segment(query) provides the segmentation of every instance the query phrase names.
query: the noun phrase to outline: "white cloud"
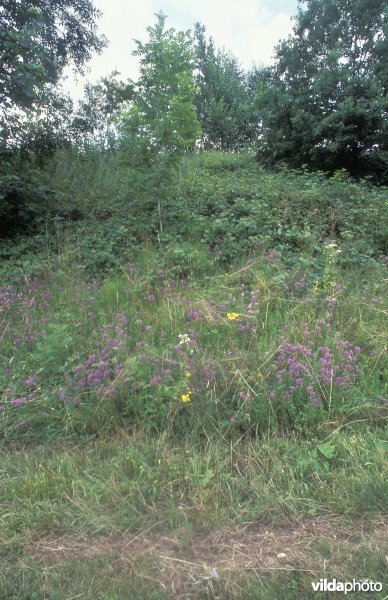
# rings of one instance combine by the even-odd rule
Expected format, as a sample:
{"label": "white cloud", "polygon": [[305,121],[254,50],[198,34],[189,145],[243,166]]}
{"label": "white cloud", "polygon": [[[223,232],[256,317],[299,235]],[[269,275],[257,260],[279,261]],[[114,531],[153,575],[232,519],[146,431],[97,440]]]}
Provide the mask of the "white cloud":
{"label": "white cloud", "polygon": [[[136,79],[138,72],[138,59],[130,55],[135,48],[134,39],[147,40],[146,27],[153,24],[155,20],[154,14],[162,10],[168,17],[167,25],[180,29],[192,29],[195,22],[199,21],[206,26],[207,35],[213,37],[216,47],[230,50],[241,62],[244,67],[248,68],[253,64],[269,64],[272,60],[275,45],[291,32],[290,16],[296,12],[296,0],[239,0],[161,0],[94,0],[94,5],[104,14],[98,22],[100,31],[105,34],[109,41],[109,46],[102,55],[94,57],[89,64],[90,72],[86,79],[94,81],[116,69],[120,71],[123,79],[131,78]],[[67,71],[68,78],[63,87],[75,98],[81,98],[83,89],[84,77],[76,82],[72,73]],[[278,3],[279,9],[275,10]]]}

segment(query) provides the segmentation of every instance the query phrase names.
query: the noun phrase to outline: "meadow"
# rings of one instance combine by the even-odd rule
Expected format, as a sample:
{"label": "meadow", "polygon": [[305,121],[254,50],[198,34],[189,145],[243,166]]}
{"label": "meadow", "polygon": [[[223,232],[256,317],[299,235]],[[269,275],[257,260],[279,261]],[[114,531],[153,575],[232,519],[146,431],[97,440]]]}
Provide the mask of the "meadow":
{"label": "meadow", "polygon": [[[0,332],[1,346],[0,396],[1,472],[0,552],[2,557],[0,599],[155,599],[182,598],[307,599],[324,594],[313,593],[311,583],[322,578],[342,580],[365,579],[383,583],[386,569],[387,410],[385,349],[386,189],[374,187],[369,181],[354,182],[341,171],[330,178],[305,171],[266,170],[248,153],[200,153],[186,156],[162,192],[163,234],[159,233],[155,199],[159,191],[153,175],[128,168],[122,155],[63,151],[42,168],[36,167],[47,202],[47,214],[35,208],[33,197],[24,202],[30,214],[38,214],[35,229],[1,240]],[[384,591],[373,593],[374,598],[384,598]]]}

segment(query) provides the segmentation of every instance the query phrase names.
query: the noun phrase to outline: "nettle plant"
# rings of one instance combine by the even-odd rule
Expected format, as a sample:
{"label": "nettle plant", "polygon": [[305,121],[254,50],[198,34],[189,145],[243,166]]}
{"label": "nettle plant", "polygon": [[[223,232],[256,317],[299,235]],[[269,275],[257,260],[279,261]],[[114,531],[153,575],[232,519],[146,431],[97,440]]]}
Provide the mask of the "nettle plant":
{"label": "nettle plant", "polygon": [[323,415],[339,408],[349,395],[349,389],[357,383],[360,370],[359,364],[361,348],[350,343],[342,338],[339,332],[332,332],[331,324],[322,318],[312,327],[306,323],[301,343],[290,343],[283,337],[278,340],[282,345],[277,354],[276,361],[273,366],[272,379],[274,387],[270,394],[270,400],[279,400],[278,406],[282,407],[282,411],[292,422],[319,420]]}

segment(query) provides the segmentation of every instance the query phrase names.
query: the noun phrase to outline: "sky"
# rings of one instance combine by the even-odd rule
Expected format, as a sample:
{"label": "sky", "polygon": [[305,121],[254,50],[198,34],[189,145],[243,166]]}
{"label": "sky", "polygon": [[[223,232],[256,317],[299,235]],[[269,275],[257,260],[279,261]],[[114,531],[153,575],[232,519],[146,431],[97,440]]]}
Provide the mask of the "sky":
{"label": "sky", "polygon": [[63,85],[66,91],[76,100],[82,97],[85,80],[93,82],[115,70],[119,71],[123,80],[131,79],[136,80],[138,73],[138,58],[130,55],[135,48],[134,38],[144,42],[148,39],[146,28],[155,23],[155,14],[161,11],[168,16],[166,26],[181,30],[193,29],[196,22],[201,22],[206,28],[207,37],[212,37],[217,48],[224,48],[234,54],[245,69],[249,69],[254,63],[267,65],[273,61],[274,48],[278,41],[287,37],[292,30],[291,16],[297,13],[297,0],[93,0],[93,4],[103,14],[98,21],[99,32],[107,37],[109,45],[100,56],[93,57],[88,66],[90,71],[86,77],[76,80],[70,69],[66,73],[67,78]]}

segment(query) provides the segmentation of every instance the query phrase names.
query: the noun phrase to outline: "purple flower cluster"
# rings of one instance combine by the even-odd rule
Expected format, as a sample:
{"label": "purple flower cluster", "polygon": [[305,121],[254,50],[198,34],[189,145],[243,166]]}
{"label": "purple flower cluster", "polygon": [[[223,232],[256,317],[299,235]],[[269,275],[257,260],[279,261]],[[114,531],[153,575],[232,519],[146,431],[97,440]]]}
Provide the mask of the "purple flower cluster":
{"label": "purple flower cluster", "polygon": [[271,250],[270,250],[266,257],[266,260],[269,262],[271,262],[277,259],[279,255],[278,256],[278,252],[274,249],[273,249]]}
{"label": "purple flower cluster", "polygon": [[110,360],[103,360],[101,354],[99,355],[92,354],[88,356],[84,363],[77,366],[74,370],[75,383],[77,388],[81,389],[97,387],[111,377]]}
{"label": "purple flower cluster", "polygon": [[33,389],[24,394],[25,395],[14,396],[14,392],[10,389],[5,389],[5,395],[6,403],[0,405],[0,413],[4,412],[6,405],[11,407],[16,408],[34,400],[36,398],[37,390]]}
{"label": "purple flower cluster", "polygon": [[152,377],[151,377],[149,382],[151,386],[156,386],[163,382],[164,381],[171,378],[171,371],[170,367],[165,369],[161,368],[162,369],[158,369],[156,376]]}
{"label": "purple flower cluster", "polygon": [[15,335],[13,339],[15,346],[21,346],[27,343],[30,343],[36,341],[37,337],[38,336],[34,333],[30,331],[26,331]]}
{"label": "purple flower cluster", "polygon": [[124,350],[131,338],[127,332],[128,320],[127,316],[122,313],[116,313],[114,316],[114,322],[107,323],[102,327],[101,336],[101,340],[97,344],[102,348],[101,353],[105,356],[113,351]]}
{"label": "purple flower cluster", "polygon": [[361,350],[359,346],[354,346],[345,340],[341,340],[340,333],[330,334],[331,324],[322,320],[311,330],[307,329],[307,323],[304,333],[304,339],[302,344],[284,343],[278,353],[277,360],[275,378],[283,390],[283,398],[287,404],[297,396],[302,395],[310,401],[311,405],[316,406],[322,402],[326,405],[326,400],[329,394],[339,388],[350,385],[356,382],[360,368],[358,363]]}
{"label": "purple flower cluster", "polygon": [[247,307],[248,314],[253,315],[251,316],[258,315],[260,311],[259,308],[259,295],[257,291],[251,291]]}
{"label": "purple flower cluster", "polygon": [[90,353],[83,361],[74,368],[72,373],[67,376],[67,386],[69,394],[61,389],[60,396],[61,400],[75,404],[79,404],[79,395],[92,391],[103,396],[115,396],[115,381],[120,378],[123,371],[123,366],[120,360],[120,355],[126,350],[128,342],[131,339],[126,330],[128,323],[127,317],[121,313],[117,313],[114,317],[114,322],[105,323],[100,332],[100,339],[97,343],[98,351]]}
{"label": "purple flower cluster", "polygon": [[68,376],[68,386],[69,396],[65,391],[61,390],[60,399],[75,404],[79,403],[79,395],[89,392],[93,392],[103,396],[115,396],[115,390],[114,382],[120,377],[123,367],[121,363],[117,362],[116,358],[114,354],[109,355],[108,351],[105,349],[99,353],[89,355],[84,362],[76,366],[71,376]]}
{"label": "purple flower cluster", "polygon": [[251,321],[248,319],[244,320],[246,321],[244,322],[240,319],[235,319],[238,324],[238,330],[243,336],[247,336],[248,332],[253,332],[251,333],[255,334],[257,330],[255,325],[253,325]]}
{"label": "purple flower cluster", "polygon": [[8,310],[14,306],[20,306],[24,301],[24,295],[13,286],[9,285],[10,286],[0,286],[0,312]]}
{"label": "purple flower cluster", "polygon": [[[36,341],[38,336],[34,314],[36,308],[42,309],[46,308],[50,297],[50,292],[37,280],[33,278],[26,278],[24,285],[15,286],[11,285],[0,287],[0,336],[4,333],[11,322],[16,322],[23,327],[13,334],[13,343],[17,346],[19,346]],[[45,335],[42,331],[41,335]]]}
{"label": "purple flower cluster", "polygon": [[196,320],[198,321],[203,319],[204,318],[202,313],[196,310],[192,309],[188,309],[185,314],[187,320]]}

